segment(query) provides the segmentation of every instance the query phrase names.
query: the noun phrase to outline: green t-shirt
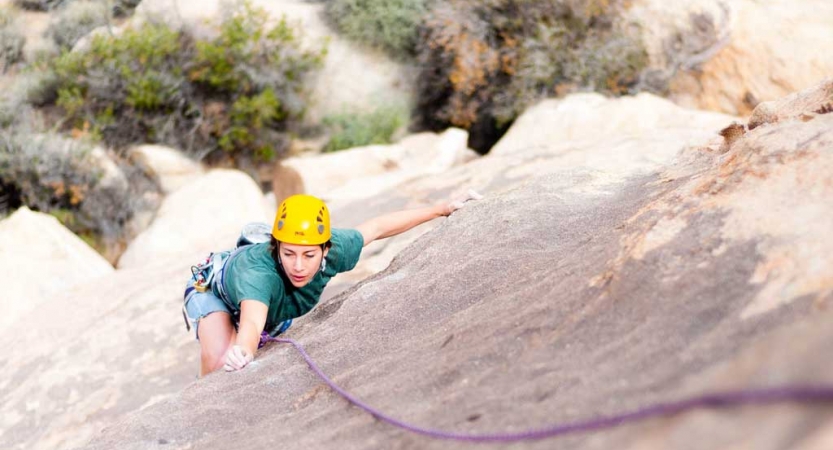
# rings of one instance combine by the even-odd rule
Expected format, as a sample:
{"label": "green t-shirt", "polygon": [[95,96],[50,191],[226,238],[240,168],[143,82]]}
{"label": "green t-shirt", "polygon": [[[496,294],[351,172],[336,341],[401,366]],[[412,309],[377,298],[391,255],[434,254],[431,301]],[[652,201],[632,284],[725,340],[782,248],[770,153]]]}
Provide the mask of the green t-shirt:
{"label": "green t-shirt", "polygon": [[331,240],[332,246],[326,258],[326,269],[317,273],[308,284],[299,289],[293,286],[282,269],[276,272],[274,260],[269,252],[269,243],[254,244],[245,247],[229,261],[224,273],[226,293],[235,308],[239,309],[241,300],[254,300],[262,302],[269,307],[265,329],[270,329],[282,321],[304,315],[317,304],[326,285],[332,277],[339,273],[353,269],[358,262],[363,246],[363,237],[360,232],[354,229],[333,229]]}

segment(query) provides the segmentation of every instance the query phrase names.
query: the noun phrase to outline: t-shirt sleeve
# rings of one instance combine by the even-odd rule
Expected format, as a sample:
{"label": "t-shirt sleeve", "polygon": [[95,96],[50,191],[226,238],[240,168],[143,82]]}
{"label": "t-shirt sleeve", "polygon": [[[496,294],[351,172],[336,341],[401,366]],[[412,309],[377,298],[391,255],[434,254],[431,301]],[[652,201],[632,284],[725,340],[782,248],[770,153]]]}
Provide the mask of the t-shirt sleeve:
{"label": "t-shirt sleeve", "polygon": [[352,229],[333,229],[331,240],[332,246],[327,257],[328,271],[332,270],[336,273],[346,272],[353,269],[359,260],[364,243],[364,239],[362,235],[358,230]]}

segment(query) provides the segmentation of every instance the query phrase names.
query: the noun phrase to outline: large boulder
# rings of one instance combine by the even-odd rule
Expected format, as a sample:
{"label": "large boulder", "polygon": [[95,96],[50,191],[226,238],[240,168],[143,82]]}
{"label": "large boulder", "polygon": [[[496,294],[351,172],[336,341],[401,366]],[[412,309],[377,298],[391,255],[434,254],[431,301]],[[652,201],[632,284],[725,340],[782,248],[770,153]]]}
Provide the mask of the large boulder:
{"label": "large boulder", "polygon": [[4,330],[23,316],[43,303],[52,301],[63,292],[88,283],[113,272],[113,267],[100,255],[86,243],[63,226],[55,217],[22,207],[9,217],[0,222],[0,270],[3,280],[3,293],[0,297],[0,303],[3,313],[0,317],[0,329]]}
{"label": "large boulder", "polygon": [[641,29],[652,65],[671,77],[670,97],[677,103],[685,106],[726,112],[738,115],[748,115],[758,102],[773,100],[814,85],[833,72],[833,54],[818,50],[833,40],[833,3],[810,0],[791,1],[781,0],[762,2],[751,0],[701,0],[671,3],[660,0],[637,0],[631,4],[630,15]]}
{"label": "large boulder", "polygon": [[[567,142],[490,156],[451,171],[456,176],[430,198],[444,196],[453,186],[476,180],[488,197],[459,211],[403,250],[385,270],[320,306],[290,331],[331,378],[363,400],[400,419],[429,428],[477,434],[515,432],[630,411],[709,392],[800,384],[831,385],[831,359],[823,357],[833,343],[830,304],[833,299],[833,201],[833,114],[814,114],[806,120],[789,119],[741,131],[729,142],[712,141],[678,151],[680,145],[668,145],[669,158],[630,165],[602,164],[601,153],[617,160],[623,152],[639,161],[644,145],[614,145],[611,139],[570,149]],[[433,440],[384,424],[327,390],[290,346],[273,344],[263,349],[251,366],[239,373],[215,373],[171,398],[130,415],[95,438],[87,448],[264,448],[287,442],[306,448],[469,448],[470,444]],[[512,448],[663,448],[825,449],[833,426],[833,411],[827,403],[691,411],[600,432],[514,444]],[[378,202],[355,202],[354,209],[364,214],[406,203],[428,179],[408,183],[379,196]],[[596,152],[597,156],[583,161],[570,153]]]}
{"label": "large boulder", "polygon": [[135,146],[128,150],[128,154],[132,162],[142,167],[158,184],[163,194],[169,194],[199,177],[203,172],[202,166],[179,151],[165,146],[148,144]]}
{"label": "large boulder", "polygon": [[467,147],[468,133],[461,129],[451,128],[441,133],[426,132],[407,136],[395,144],[387,145],[372,145],[323,154],[311,154],[290,158],[280,163],[283,168],[292,169],[300,176],[306,193],[320,197],[327,201],[347,201],[371,197],[384,190],[420,176],[442,173],[454,167],[477,158],[476,154]]}
{"label": "large boulder", "polygon": [[[384,103],[400,103],[408,101],[413,83],[409,68],[376,51],[358,47],[340,36],[327,25],[323,17],[324,3],[299,0],[272,1],[268,0],[253,0],[250,4],[265,9],[275,20],[285,16],[289,22],[300,26],[310,46],[319,46],[326,42],[327,53],[322,70],[312,85],[312,103],[307,112],[307,119],[312,123],[319,123],[324,116],[337,113],[366,111],[373,106],[369,99]],[[136,9],[135,20],[144,20],[148,17],[162,18],[173,26],[191,28],[199,35],[207,35],[211,32],[205,24],[206,19],[216,20],[222,12],[223,0],[211,0],[195,2],[185,2],[174,0],[143,0]]]}
{"label": "large boulder", "polygon": [[234,245],[241,229],[246,223],[253,222],[272,221],[259,186],[247,175],[236,170],[216,169],[179,189],[165,199],[151,225],[133,240],[118,262],[118,269],[137,267],[153,264],[156,259],[191,254],[194,262],[210,252],[229,248]]}
{"label": "large boulder", "polygon": [[[676,151],[688,145],[699,144],[715,136],[715,132],[733,121],[733,117],[724,114],[703,112],[680,107],[669,101],[651,94],[643,93],[636,96],[610,99],[595,93],[572,95],[560,100],[553,99],[543,101],[524,112],[489,153],[499,155],[542,148],[551,151],[554,146],[574,147],[578,143],[594,144],[602,140],[664,140],[677,148],[670,150],[664,146],[662,152],[667,156],[676,156]],[[669,139],[664,139],[663,134],[667,134]]]}

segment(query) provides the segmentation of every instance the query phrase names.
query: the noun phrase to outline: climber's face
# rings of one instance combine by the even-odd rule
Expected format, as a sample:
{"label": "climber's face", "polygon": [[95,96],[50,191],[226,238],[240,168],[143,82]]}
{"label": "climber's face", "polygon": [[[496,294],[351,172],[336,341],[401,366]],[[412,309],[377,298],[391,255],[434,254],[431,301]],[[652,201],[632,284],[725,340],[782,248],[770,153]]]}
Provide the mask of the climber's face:
{"label": "climber's face", "polygon": [[283,269],[293,286],[299,288],[307,285],[321,268],[322,259],[326,257],[329,249],[318,245],[300,245],[280,243],[279,250],[279,255]]}

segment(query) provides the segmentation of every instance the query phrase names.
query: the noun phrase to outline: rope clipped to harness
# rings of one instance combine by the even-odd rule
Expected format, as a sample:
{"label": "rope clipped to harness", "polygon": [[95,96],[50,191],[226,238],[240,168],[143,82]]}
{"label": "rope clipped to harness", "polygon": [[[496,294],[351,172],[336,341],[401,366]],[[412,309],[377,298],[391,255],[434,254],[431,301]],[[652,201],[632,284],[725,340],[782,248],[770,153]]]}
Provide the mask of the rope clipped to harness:
{"label": "rope clipped to harness", "polygon": [[690,409],[702,407],[725,407],[749,404],[765,404],[789,401],[803,403],[833,403],[833,385],[789,385],[777,387],[721,392],[701,395],[677,401],[657,404],[638,409],[630,412],[514,433],[478,434],[469,434],[443,431],[412,425],[392,417],[368,405],[334,383],[315,363],[300,344],[294,340],[286,338],[274,338],[265,333],[261,335],[261,344],[275,342],[293,345],[305,360],[311,370],[333,390],[355,406],[359,407],[376,418],[389,424],[419,434],[440,439],[474,442],[503,442],[545,439],[578,432],[596,431],[654,417],[673,415]]}

